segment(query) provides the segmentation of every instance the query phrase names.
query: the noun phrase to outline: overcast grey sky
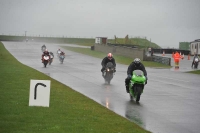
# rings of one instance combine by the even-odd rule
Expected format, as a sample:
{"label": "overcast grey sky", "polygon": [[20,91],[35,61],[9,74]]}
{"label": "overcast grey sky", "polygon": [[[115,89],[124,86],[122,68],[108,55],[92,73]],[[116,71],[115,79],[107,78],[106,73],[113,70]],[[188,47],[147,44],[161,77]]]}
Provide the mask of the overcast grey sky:
{"label": "overcast grey sky", "polygon": [[152,42],[156,43],[162,47],[173,47],[178,48],[179,42],[188,41],[192,41],[196,39],[200,39],[200,0],[0,0],[0,34],[11,34],[24,35],[26,30],[28,35],[54,36],[83,37],[91,37],[102,36],[110,38],[114,38],[114,34],[118,37],[125,37],[128,33],[129,37],[142,36],[146,36],[148,40],[151,38]]}

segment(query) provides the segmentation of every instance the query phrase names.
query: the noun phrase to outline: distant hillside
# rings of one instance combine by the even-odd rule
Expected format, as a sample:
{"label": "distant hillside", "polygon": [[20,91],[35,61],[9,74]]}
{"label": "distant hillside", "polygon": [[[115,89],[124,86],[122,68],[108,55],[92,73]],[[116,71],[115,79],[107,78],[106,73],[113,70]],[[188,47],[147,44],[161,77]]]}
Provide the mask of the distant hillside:
{"label": "distant hillside", "polygon": [[22,36],[12,36],[4,35],[0,35],[0,41],[26,41],[27,38],[29,40],[27,41],[34,42],[55,43],[61,43],[70,44],[74,44],[85,45],[90,46],[94,45],[95,41],[95,39],[93,38],[72,38],[56,37],[38,37],[26,36],[28,37]]}
{"label": "distant hillside", "polygon": [[[59,43],[74,44],[90,46],[94,45],[95,41],[95,38],[75,38],[53,37],[34,37],[26,36],[28,37],[22,36],[16,36],[0,35],[0,41],[25,41],[26,39],[26,38],[30,41],[38,42],[55,43]],[[108,43],[109,42],[113,44],[128,44],[137,45],[141,48],[145,48],[149,47],[154,48],[159,48],[161,47],[154,43],[153,43],[148,40],[144,38],[128,38],[130,39],[124,38],[118,38],[114,39],[108,39]]]}
{"label": "distant hillside", "polygon": [[152,42],[151,42],[148,40],[144,38],[127,38],[129,39],[125,38],[117,38],[115,39],[110,39],[107,41],[111,43],[112,44],[116,44],[114,43],[119,44],[130,44],[139,46],[141,48],[145,48],[149,47],[154,48],[161,48],[160,46]]}

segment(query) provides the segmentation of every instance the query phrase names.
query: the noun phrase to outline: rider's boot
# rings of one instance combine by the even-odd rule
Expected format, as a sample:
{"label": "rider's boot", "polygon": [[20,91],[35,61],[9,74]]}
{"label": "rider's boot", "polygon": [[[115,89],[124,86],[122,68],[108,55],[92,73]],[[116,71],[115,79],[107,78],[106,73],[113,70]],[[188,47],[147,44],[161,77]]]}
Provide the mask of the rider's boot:
{"label": "rider's boot", "polygon": [[129,93],[129,86],[128,85],[124,85],[126,86],[126,92]]}

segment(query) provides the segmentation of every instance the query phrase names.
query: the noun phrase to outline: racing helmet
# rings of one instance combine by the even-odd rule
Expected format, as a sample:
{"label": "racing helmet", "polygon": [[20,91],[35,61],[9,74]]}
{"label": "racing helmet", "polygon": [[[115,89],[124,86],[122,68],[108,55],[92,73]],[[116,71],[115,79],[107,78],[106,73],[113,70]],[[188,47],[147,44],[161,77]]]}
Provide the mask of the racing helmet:
{"label": "racing helmet", "polygon": [[135,58],[134,60],[134,64],[137,66],[141,65],[140,64],[140,59],[139,58]]}
{"label": "racing helmet", "polygon": [[113,55],[111,54],[113,53],[108,53],[107,57],[110,61],[111,60]]}

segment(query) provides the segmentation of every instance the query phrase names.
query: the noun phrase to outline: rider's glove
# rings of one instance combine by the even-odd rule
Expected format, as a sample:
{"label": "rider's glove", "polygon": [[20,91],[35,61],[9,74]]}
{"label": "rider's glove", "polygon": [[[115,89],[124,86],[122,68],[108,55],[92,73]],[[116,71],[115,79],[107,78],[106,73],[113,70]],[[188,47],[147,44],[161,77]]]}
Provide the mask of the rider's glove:
{"label": "rider's glove", "polygon": [[132,77],[129,73],[128,75],[128,79],[131,79]]}

